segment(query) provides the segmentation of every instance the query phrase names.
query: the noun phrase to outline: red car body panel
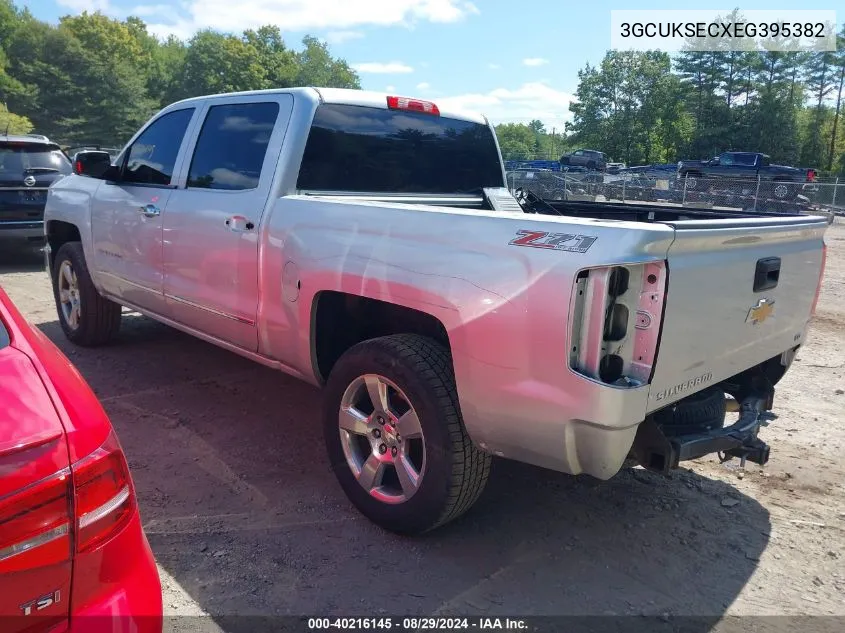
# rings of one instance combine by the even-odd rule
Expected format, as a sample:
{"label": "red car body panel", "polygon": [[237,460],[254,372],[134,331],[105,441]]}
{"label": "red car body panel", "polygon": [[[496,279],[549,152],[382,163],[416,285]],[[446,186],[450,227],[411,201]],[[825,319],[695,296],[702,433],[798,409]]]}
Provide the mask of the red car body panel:
{"label": "red car body panel", "polygon": [[9,633],[35,632],[160,633],[162,629],[162,604],[161,587],[152,552],[141,526],[133,485],[121,449],[105,411],[83,377],[45,335],[27,323],[0,288],[0,354],[0,632]]}

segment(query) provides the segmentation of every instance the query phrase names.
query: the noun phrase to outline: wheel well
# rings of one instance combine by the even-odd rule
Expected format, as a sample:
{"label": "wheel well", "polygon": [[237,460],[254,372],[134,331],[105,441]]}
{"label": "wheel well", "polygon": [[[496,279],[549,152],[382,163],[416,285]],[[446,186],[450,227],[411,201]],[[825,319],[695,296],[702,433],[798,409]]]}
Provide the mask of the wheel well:
{"label": "wheel well", "polygon": [[56,220],[48,222],[47,231],[47,238],[50,249],[50,261],[51,267],[57,252],[62,245],[69,242],[81,241],[81,236],[78,228],[74,224]]}
{"label": "wheel well", "polygon": [[410,333],[429,337],[449,348],[448,336],[444,326],[436,317],[424,312],[387,302],[336,291],[323,291],[316,297],[312,320],[312,356],[318,379],[324,384],[335,363],[346,350],[364,340],[393,334]]}

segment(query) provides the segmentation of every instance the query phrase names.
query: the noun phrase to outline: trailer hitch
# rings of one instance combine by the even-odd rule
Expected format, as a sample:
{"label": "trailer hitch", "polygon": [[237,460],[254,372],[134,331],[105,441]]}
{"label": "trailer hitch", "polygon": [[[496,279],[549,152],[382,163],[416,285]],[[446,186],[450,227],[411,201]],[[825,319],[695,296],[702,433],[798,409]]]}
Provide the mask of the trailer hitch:
{"label": "trailer hitch", "polygon": [[760,426],[765,426],[777,416],[769,411],[772,405],[773,392],[762,396],[753,395],[745,398],[739,404],[739,416],[735,424],[708,432],[668,437],[650,415],[639,426],[631,451],[633,457],[646,469],[664,473],[677,468],[680,462],[698,458],[714,452],[764,465],[769,459],[770,447],[757,437]]}

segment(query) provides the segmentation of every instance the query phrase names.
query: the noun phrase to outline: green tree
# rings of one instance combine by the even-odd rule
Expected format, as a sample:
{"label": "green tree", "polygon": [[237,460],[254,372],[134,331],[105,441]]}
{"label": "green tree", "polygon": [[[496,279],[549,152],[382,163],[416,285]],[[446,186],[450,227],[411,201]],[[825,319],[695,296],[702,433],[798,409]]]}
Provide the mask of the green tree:
{"label": "green tree", "polygon": [[210,30],[205,30],[198,33],[189,41],[184,61],[178,81],[179,91],[176,98],[184,98],[212,94],[260,89],[264,87],[267,75],[261,63],[261,58],[257,49],[252,45],[240,38],[232,35],[226,35]]}
{"label": "green tree", "polygon": [[826,166],[827,171],[833,171],[834,161],[837,146],[839,121],[841,113],[843,92],[845,88],[845,25],[837,38],[837,50],[834,55],[833,63],[834,67],[834,71],[838,76],[838,82],[835,92],[835,105],[833,121],[830,136]]}
{"label": "green tree", "polygon": [[296,54],[285,46],[279,27],[267,25],[255,30],[248,30],[243,33],[243,40],[257,51],[260,63],[265,73],[263,88],[281,88],[294,86],[297,78],[298,70],[298,62]]}
{"label": "green tree", "polygon": [[296,55],[299,68],[296,80],[297,84],[303,86],[317,86],[360,89],[360,81],[356,72],[350,68],[345,60],[332,58],[326,44],[311,36],[305,36],[302,41],[304,49]]}
{"label": "green tree", "polygon": [[31,132],[33,128],[31,121],[25,117],[11,113],[5,105],[0,102],[0,134],[25,134]]}

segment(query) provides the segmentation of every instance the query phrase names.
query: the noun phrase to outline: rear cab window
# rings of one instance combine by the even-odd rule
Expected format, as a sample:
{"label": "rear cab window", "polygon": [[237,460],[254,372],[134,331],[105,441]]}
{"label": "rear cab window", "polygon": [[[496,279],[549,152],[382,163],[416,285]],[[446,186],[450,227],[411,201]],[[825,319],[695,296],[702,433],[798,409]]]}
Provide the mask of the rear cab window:
{"label": "rear cab window", "polygon": [[323,104],[317,107],[306,145],[296,187],[302,191],[415,194],[478,194],[483,187],[503,187],[504,180],[494,135],[488,125],[446,117],[409,111],[340,104]]}
{"label": "rear cab window", "polygon": [[0,182],[5,186],[20,186],[28,176],[37,177],[46,174],[56,174],[67,175],[72,173],[72,167],[70,161],[57,145],[48,143],[36,143],[24,141],[2,141],[0,145]]}

